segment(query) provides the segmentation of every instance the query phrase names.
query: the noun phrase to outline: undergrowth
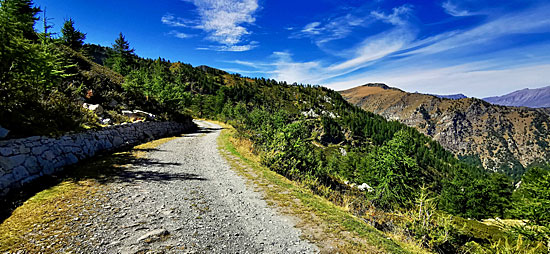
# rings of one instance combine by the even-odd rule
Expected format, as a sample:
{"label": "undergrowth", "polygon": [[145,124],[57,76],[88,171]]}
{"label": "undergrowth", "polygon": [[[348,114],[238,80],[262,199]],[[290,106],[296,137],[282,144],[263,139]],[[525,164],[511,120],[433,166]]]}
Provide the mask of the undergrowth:
{"label": "undergrowth", "polygon": [[388,236],[369,225],[360,218],[353,215],[344,207],[335,205],[327,199],[313,193],[305,184],[292,181],[260,165],[260,160],[258,156],[251,152],[252,144],[249,140],[235,138],[235,130],[226,124],[216,122],[225,127],[218,140],[220,148],[226,151],[225,156],[235,169],[262,190],[268,203],[277,204],[281,209],[283,213],[293,215],[301,220],[297,225],[304,233],[304,237],[320,246],[323,252],[358,253],[423,253],[424,251],[400,242],[393,241]]}

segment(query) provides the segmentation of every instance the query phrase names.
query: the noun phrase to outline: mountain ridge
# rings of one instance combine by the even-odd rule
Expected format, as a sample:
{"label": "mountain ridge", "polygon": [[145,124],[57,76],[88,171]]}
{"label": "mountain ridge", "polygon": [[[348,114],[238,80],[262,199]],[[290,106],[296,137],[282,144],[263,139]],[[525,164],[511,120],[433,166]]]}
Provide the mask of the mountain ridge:
{"label": "mountain ridge", "polygon": [[515,177],[519,176],[524,169],[531,164],[540,160],[548,161],[550,157],[549,138],[548,140],[550,122],[547,109],[534,109],[494,105],[478,98],[449,99],[418,93],[408,93],[398,89],[382,89],[377,86],[363,86],[338,92],[349,102],[360,107],[365,110],[381,115],[388,120],[395,120],[415,128],[438,141],[441,145],[457,156],[480,162],[485,168],[495,171],[501,171]]}
{"label": "mountain ridge", "polygon": [[483,100],[495,104],[506,106],[519,106],[535,108],[543,108],[550,107],[550,85],[545,87],[537,88],[534,89],[526,88],[519,90],[500,96],[495,96],[483,98]]}

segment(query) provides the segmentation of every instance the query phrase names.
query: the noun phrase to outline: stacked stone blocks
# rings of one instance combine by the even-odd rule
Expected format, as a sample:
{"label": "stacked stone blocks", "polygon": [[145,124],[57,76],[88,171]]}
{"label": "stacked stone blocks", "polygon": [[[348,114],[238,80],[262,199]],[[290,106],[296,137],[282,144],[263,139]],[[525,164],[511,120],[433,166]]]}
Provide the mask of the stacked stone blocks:
{"label": "stacked stone blocks", "polygon": [[89,158],[101,152],[106,152],[132,146],[158,138],[180,134],[190,129],[195,125],[191,122],[187,123],[165,122],[140,122],[136,123],[106,127],[98,131],[92,130],[81,133],[71,134],[56,138],[51,138],[39,136],[4,141],[0,141],[0,196],[4,196],[11,190],[22,186],[44,175],[50,175],[61,170],[66,166],[74,164],[83,159]]}

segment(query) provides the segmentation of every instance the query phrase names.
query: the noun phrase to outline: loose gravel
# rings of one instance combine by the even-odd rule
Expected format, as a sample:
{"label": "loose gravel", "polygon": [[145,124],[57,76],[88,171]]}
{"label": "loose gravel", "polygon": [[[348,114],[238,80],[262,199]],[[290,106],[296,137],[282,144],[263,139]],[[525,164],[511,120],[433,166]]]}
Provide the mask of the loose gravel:
{"label": "loose gravel", "polygon": [[301,232],[295,228],[292,219],[279,214],[262,199],[262,195],[246,185],[245,180],[234,172],[225,160],[219,153],[216,140],[222,130],[220,126],[202,121],[195,121],[200,127],[200,131],[172,140],[149,152],[146,160],[130,168],[115,181],[108,183],[101,199],[100,205],[96,205],[97,216],[86,220],[87,224],[77,224],[74,229],[80,232],[72,241],[69,251],[81,253],[318,253],[319,249],[314,245],[300,238]]}

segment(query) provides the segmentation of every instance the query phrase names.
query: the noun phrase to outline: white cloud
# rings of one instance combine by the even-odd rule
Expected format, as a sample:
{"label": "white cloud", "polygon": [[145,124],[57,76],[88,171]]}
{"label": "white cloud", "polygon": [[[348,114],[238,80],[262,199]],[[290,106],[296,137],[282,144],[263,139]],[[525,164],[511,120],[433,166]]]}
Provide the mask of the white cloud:
{"label": "white cloud", "polygon": [[259,7],[257,0],[186,0],[192,3],[197,7],[198,13],[200,17],[200,23],[197,27],[209,33],[208,39],[225,45],[226,49],[234,51],[249,49],[254,48],[251,46],[241,46],[235,45],[242,42],[242,37],[251,33],[245,26],[247,24],[253,24],[255,21],[254,14]]}
{"label": "white cloud", "polygon": [[408,21],[402,17],[405,16],[409,15],[412,10],[408,5],[402,5],[404,6],[397,7],[392,9],[392,13],[387,15],[382,12],[374,11],[371,12],[371,15],[375,18],[383,21],[384,22],[392,24],[397,26],[400,25],[405,25]]}
{"label": "white cloud", "polygon": [[446,0],[448,1],[443,2],[441,6],[445,11],[447,13],[450,15],[455,16],[469,16],[473,14],[469,12],[470,11],[464,9],[460,9],[457,5],[451,2],[451,0]]}

